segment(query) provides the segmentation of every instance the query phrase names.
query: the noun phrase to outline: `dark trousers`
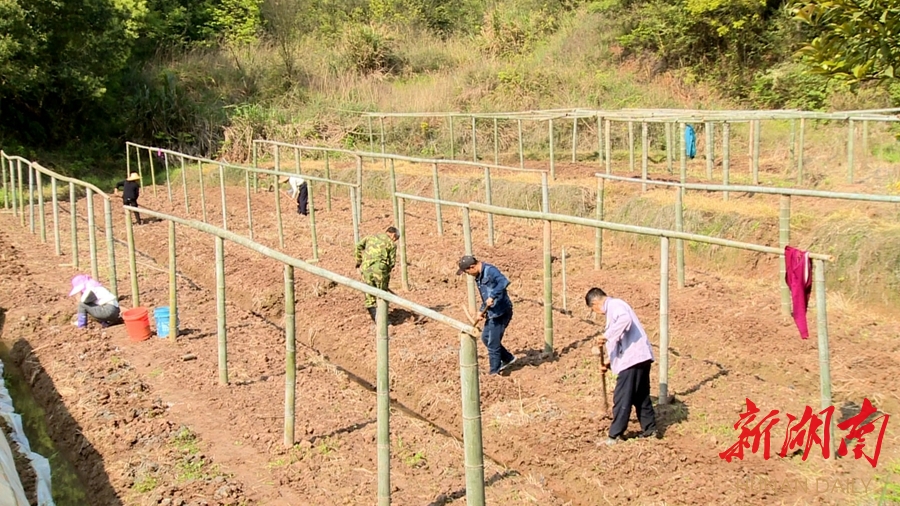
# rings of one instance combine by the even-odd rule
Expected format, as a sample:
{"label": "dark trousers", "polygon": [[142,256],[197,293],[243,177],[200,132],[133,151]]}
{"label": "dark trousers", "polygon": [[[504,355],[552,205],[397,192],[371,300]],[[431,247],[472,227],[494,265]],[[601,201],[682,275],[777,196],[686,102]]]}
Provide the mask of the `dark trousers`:
{"label": "dark trousers", "polygon": [[[124,199],[123,197],[123,202],[125,206],[139,207],[136,199]],[[138,224],[142,224],[142,220],[140,214],[134,211],[134,215]]]}
{"label": "dark trousers", "polygon": [[304,216],[308,214],[308,187],[305,182],[299,186],[298,191],[297,199],[298,209],[298,213]]}
{"label": "dark trousers", "polygon": [[102,322],[112,322],[117,321],[120,315],[120,308],[112,304],[97,305],[92,303],[79,302],[77,309],[77,314],[88,314]]}
{"label": "dark trousers", "polygon": [[619,373],[613,395],[613,420],[609,430],[609,437],[614,438],[622,436],[628,424],[632,406],[635,408],[643,433],[647,435],[656,429],[655,415],[650,397],[650,370],[652,362],[648,360],[628,368]]}
{"label": "dark trousers", "polygon": [[510,322],[514,312],[511,310],[506,313],[497,317],[486,319],[481,338],[487,349],[488,353],[490,367],[489,374],[498,374],[502,363],[510,362],[514,357],[502,344],[502,339],[506,329]]}

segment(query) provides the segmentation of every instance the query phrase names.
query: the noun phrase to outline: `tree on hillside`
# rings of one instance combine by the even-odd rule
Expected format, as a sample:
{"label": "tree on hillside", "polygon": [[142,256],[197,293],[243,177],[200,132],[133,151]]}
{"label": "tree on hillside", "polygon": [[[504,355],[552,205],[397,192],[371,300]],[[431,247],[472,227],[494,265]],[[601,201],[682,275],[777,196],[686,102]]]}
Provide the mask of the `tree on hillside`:
{"label": "tree on hillside", "polygon": [[900,5],[896,0],[869,0],[862,2],[855,0],[829,0],[825,1],[798,2],[795,13],[797,18],[812,27],[817,36],[799,51],[804,60],[817,72],[856,83],[872,80],[894,79],[900,76]]}

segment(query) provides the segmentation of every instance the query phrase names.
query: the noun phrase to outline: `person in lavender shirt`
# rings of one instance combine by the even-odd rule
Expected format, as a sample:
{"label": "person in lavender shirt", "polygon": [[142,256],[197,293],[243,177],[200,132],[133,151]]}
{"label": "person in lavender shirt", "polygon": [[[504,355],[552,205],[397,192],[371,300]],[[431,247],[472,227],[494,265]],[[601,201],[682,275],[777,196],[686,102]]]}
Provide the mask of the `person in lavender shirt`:
{"label": "person in lavender shirt", "polygon": [[638,438],[658,437],[655,414],[650,397],[650,369],[654,360],[651,344],[633,309],[623,300],[609,297],[601,288],[590,288],[585,297],[586,305],[594,312],[604,314],[606,318],[606,326],[603,338],[607,347],[610,366],[604,366],[603,374],[609,368],[618,376],[613,395],[613,420],[609,430],[609,436],[605,444],[612,445],[622,441],[633,406],[636,410],[642,431]]}

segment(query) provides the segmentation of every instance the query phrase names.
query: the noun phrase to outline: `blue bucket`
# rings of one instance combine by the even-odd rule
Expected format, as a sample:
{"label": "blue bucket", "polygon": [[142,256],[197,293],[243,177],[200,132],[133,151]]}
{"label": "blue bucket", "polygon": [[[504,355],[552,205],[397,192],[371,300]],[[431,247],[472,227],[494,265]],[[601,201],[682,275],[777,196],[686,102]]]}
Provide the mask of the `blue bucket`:
{"label": "blue bucket", "polygon": [[[169,333],[170,315],[170,309],[168,305],[163,307],[158,307],[154,309],[154,319],[158,337],[163,338],[168,337]],[[176,324],[180,323],[177,318],[177,313],[176,316]]]}

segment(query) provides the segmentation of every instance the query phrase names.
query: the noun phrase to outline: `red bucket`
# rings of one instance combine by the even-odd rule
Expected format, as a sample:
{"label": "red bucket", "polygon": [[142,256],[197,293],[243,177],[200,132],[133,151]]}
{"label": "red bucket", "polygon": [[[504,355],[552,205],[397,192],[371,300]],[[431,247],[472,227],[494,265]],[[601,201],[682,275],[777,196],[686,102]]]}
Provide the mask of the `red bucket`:
{"label": "red bucket", "polygon": [[143,307],[137,307],[123,311],[122,316],[128,335],[132,341],[143,341],[149,339],[152,334],[150,326],[149,313],[147,309]]}

